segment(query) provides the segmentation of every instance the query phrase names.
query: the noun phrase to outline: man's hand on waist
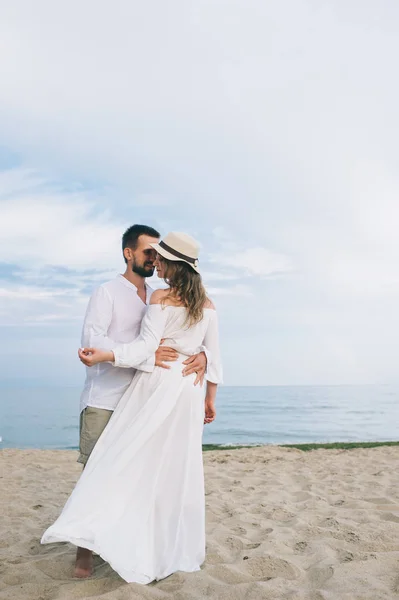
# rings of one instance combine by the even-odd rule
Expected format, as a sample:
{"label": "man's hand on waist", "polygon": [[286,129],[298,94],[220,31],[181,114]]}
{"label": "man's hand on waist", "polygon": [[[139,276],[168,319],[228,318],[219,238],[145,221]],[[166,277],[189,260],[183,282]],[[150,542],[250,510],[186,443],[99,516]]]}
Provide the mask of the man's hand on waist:
{"label": "man's hand on waist", "polygon": [[170,369],[170,366],[167,365],[166,362],[172,362],[177,360],[179,355],[177,351],[170,347],[165,346],[165,347],[161,345],[158,349],[155,354],[155,366],[157,366],[166,369]]}

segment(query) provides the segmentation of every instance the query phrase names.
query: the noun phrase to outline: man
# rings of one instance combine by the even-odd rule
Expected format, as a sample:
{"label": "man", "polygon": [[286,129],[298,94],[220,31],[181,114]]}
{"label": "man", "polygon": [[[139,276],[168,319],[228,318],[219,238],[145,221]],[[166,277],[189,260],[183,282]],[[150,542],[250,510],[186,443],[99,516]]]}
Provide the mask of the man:
{"label": "man", "polygon": [[[90,299],[84,322],[82,336],[82,346],[112,349],[116,343],[129,343],[139,336],[141,323],[153,290],[148,285],[145,280],[153,275],[156,253],[150,244],[159,242],[160,234],[153,228],[142,225],[132,225],[122,236],[122,247],[126,268],[125,272],[96,289]],[[85,465],[96,443],[101,435],[118,403],[129,386],[135,373],[134,369],[118,368],[108,363],[102,363],[86,370],[86,379],[81,397],[80,430],[80,451],[78,462]],[[176,360],[178,355],[174,349],[160,346],[154,357],[139,366],[140,370],[151,372],[155,366],[169,368],[164,362]],[[90,576],[93,568],[92,551],[78,547],[76,557],[75,576],[81,578]],[[203,379],[206,367],[206,355],[202,352],[185,361],[184,376],[197,372],[196,384]]]}

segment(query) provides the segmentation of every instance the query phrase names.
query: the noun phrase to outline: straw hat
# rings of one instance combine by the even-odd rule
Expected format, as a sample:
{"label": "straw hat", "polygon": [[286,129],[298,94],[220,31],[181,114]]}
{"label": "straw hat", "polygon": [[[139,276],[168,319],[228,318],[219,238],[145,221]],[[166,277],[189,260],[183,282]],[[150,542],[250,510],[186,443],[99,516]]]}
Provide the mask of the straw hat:
{"label": "straw hat", "polygon": [[171,232],[162,240],[158,243],[151,245],[161,256],[171,261],[178,261],[185,262],[191,266],[198,274],[199,272],[198,263],[199,245],[195,239],[185,233]]}

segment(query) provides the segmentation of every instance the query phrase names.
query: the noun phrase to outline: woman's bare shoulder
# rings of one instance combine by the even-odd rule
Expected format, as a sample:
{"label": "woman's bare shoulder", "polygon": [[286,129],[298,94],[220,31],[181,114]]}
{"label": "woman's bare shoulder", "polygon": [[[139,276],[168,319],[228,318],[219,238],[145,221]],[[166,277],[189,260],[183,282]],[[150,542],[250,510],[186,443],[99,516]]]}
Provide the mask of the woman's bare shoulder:
{"label": "woman's bare shoulder", "polygon": [[207,298],[207,299],[204,305],[204,308],[208,308],[211,309],[216,310],[216,308],[214,304],[211,299]]}
{"label": "woman's bare shoulder", "polygon": [[168,289],[158,289],[153,292],[151,296],[150,303],[151,304],[160,304],[164,298],[168,295],[169,291]]}

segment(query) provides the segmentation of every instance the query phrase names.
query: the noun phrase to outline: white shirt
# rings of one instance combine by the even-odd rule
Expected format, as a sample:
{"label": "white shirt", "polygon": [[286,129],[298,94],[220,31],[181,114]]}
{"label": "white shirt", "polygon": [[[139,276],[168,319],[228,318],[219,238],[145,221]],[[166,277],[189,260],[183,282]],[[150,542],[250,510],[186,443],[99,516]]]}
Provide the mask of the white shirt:
{"label": "white shirt", "polygon": [[[146,305],[137,294],[137,288],[122,275],[118,275],[115,279],[102,285],[95,290],[90,299],[86,313],[83,328],[81,342],[82,347],[95,347],[109,350],[119,343],[130,343],[139,336],[141,324],[153,291],[146,283]],[[100,363],[91,368],[86,367],[86,379],[81,396],[80,407],[81,411],[88,406],[111,410],[115,409],[119,401],[130,384],[135,373],[135,369],[118,368],[109,363]],[[155,359],[155,354],[136,367],[140,370],[153,372]]]}

